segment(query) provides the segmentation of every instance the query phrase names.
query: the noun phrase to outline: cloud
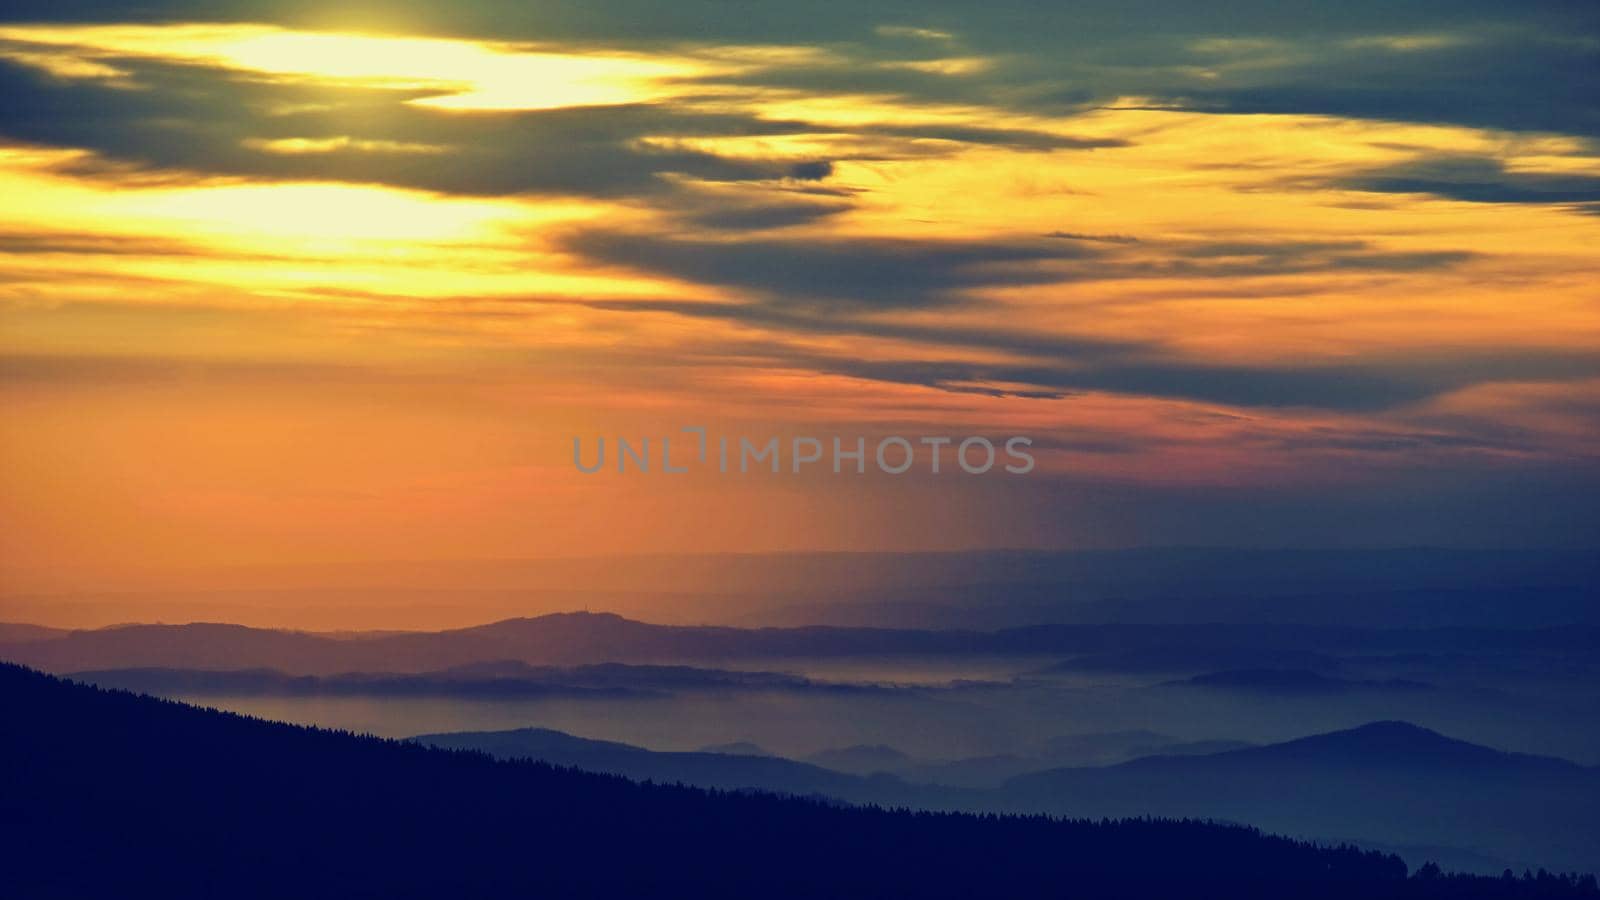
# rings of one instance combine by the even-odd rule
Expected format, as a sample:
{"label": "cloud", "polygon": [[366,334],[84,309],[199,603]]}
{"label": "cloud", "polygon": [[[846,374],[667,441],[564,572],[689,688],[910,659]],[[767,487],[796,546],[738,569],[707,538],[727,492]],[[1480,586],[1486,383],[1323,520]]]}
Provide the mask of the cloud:
{"label": "cloud", "polygon": [[1033,240],[1001,241],[917,240],[879,237],[721,240],[587,229],[566,237],[565,249],[598,263],[647,271],[690,281],[746,290],[775,305],[847,308],[935,307],[961,301],[972,288],[1048,283],[1056,277],[1030,264],[1089,257],[1096,251],[1066,242]]}
{"label": "cloud", "polygon": [[894,383],[925,386],[953,392],[1056,399],[1087,391],[1174,399],[1243,407],[1314,408],[1348,411],[1376,411],[1415,402],[1438,392],[1438,387],[1388,376],[1357,366],[1300,367],[1289,365],[1233,366],[1172,361],[1075,366],[955,361],[870,360],[798,354],[787,359],[827,373]]}
{"label": "cloud", "polygon": [[1520,21],[1515,27],[1456,27],[1463,39],[1417,50],[1379,43],[1310,43],[1302,46],[1305,58],[1263,71],[1244,71],[1215,85],[1196,85],[1165,94],[1176,106],[1203,111],[1240,114],[1313,114],[1396,121],[1445,124],[1514,131],[1538,131],[1600,137],[1600,100],[1593,89],[1594,72],[1600,64],[1600,45],[1593,41],[1597,26],[1590,21],[1587,35],[1539,31]]}
{"label": "cloud", "polygon": [[[333,10],[311,0],[160,0],[134,5],[98,0],[64,4],[42,0],[14,0],[0,9],[0,22],[250,22],[314,28],[419,33],[491,40],[601,45],[649,51],[693,45],[825,47],[850,64],[776,64],[747,77],[752,85],[829,92],[876,92],[929,102],[962,102],[1056,114],[1132,97],[1225,113],[1300,113],[1594,135],[1600,127],[1600,103],[1593,88],[1600,17],[1593,3],[1541,0],[1512,4],[1490,0],[1401,4],[1361,0],[1331,6],[1318,0],[1236,0],[1223,11],[1177,0],[1130,5],[1123,0],[1093,0],[1043,8],[1031,0],[880,0],[848,12],[767,0],[746,2],[734,16],[720,0],[682,0],[669,4],[624,0],[550,0],[527,10],[491,0],[465,0],[445,6],[418,0],[349,5]],[[946,59],[953,54],[990,63],[960,76],[881,64]]]}
{"label": "cloud", "polygon": [[1322,182],[1325,187],[1368,192],[1400,194],[1427,194],[1447,199],[1479,203],[1559,204],[1600,204],[1600,175],[1574,173],[1509,170],[1502,159],[1466,154],[1428,154],[1405,162],[1344,175]]}
{"label": "cloud", "polygon": [[28,231],[10,229],[0,231],[0,253],[22,255],[153,256],[194,256],[211,255],[207,249],[174,240],[124,235],[91,234],[53,231]]}
{"label": "cloud", "polygon": [[[1161,141],[1159,129],[1129,137],[1065,134],[1061,119],[1123,97],[1217,113],[1286,112],[1590,133],[1594,128],[1592,21],[1556,4],[1538,4],[1513,16],[1491,3],[1458,3],[1450,13],[1358,3],[1332,14],[1316,4],[1243,2],[1224,24],[1184,3],[1160,4],[1157,18],[1106,2],[1066,11],[1019,4],[883,3],[866,20],[773,4],[733,17],[717,4],[568,3],[542,5],[537,16],[469,0],[446,15],[422,3],[391,3],[397,29],[656,51],[705,54],[738,40],[753,59],[782,45],[826,52],[777,55],[734,76],[701,78],[681,101],[473,114],[417,106],[427,89],[265,79],[213,66],[110,57],[117,79],[71,77],[0,59],[0,136],[93,151],[69,171],[117,180],[131,173],[362,182],[469,195],[557,194],[625,200],[663,215],[670,231],[588,228],[556,237],[580,261],[728,289],[745,303],[618,302],[616,308],[719,319],[765,328],[774,336],[841,334],[1011,356],[1011,361],[864,361],[789,355],[791,364],[965,392],[1003,383],[1035,397],[1094,390],[1244,405],[1387,410],[1496,373],[1483,358],[1437,370],[1362,363],[1238,366],[1180,360],[1157,344],[897,320],[894,314],[938,308],[1004,315],[977,298],[987,289],[1155,279],[1225,282],[1231,297],[1249,296],[1244,279],[1351,272],[1403,275],[1449,270],[1476,258],[1456,248],[1396,251],[1367,241],[1282,238],[1215,240],[1065,230],[960,240],[818,233],[862,201],[839,175],[850,161],[953,154],[950,143],[1031,152],[1112,149]],[[1480,203],[1600,203],[1600,177],[1515,170],[1488,156],[1433,154],[1409,162],[1337,175],[1315,185],[1388,194],[1423,193]],[[113,5],[62,10],[20,3],[5,13],[23,19],[223,19],[301,23],[316,15],[310,4],[249,2],[204,5],[166,0],[129,12]],[[872,92],[875,114],[828,124],[766,108],[762,97],[849,97]],[[163,248],[12,235],[13,252],[160,253]],[[959,74],[879,64],[957,54],[991,63]],[[802,146],[789,152],[733,151],[721,138]],[[1505,367],[1505,376],[1570,377],[1521,359]]]}
{"label": "cloud", "polygon": [[666,300],[603,300],[584,303],[592,308],[629,313],[664,313],[693,318],[713,319],[763,327],[792,334],[872,337],[914,343],[926,346],[1003,352],[1016,355],[1056,360],[1092,360],[1127,357],[1140,353],[1155,353],[1159,350],[1150,343],[1036,331],[944,324],[922,324],[869,315],[844,315],[831,310],[817,312],[783,308],[765,304]]}
{"label": "cloud", "polygon": [[759,231],[807,224],[848,211],[852,207],[845,203],[789,202],[768,202],[762,203],[712,205],[695,208],[685,212],[684,217],[695,225],[705,228],[741,232]]}
{"label": "cloud", "polygon": [[542,109],[461,112],[416,104],[449,92],[442,88],[389,86],[275,77],[212,65],[83,51],[85,63],[114,64],[118,79],[68,78],[32,63],[43,48],[71,62],[71,48],[0,40],[0,138],[87,150],[96,155],[71,170],[80,175],[147,173],[275,179],[339,180],[471,195],[546,194],[621,197],[671,193],[677,177],[711,182],[824,181],[834,174],[836,160],[727,155],[708,149],[717,139],[825,135],[850,159],[936,156],[953,152],[952,144],[988,144],[1024,149],[1085,149],[1121,145],[1120,140],[1064,136],[1034,131],[937,121],[864,122],[846,127],[768,115],[751,91],[732,82],[704,86],[719,98],[713,105],[668,101]]}
{"label": "cloud", "polygon": [[1309,241],[1280,240],[1247,242],[1207,241],[1172,246],[1179,258],[1140,268],[1134,275],[1193,277],[1248,277],[1318,272],[1356,271],[1409,272],[1448,268],[1471,259],[1474,254],[1464,251],[1438,251],[1402,252],[1381,250],[1364,241]]}
{"label": "cloud", "polygon": [[1058,230],[1046,233],[1046,237],[1066,240],[1100,242],[1120,244],[1139,243],[1139,238],[1130,235],[1108,234],[1094,234]]}
{"label": "cloud", "polygon": [[[1600,376],[1600,353],[1553,350],[1541,351],[1465,350],[1398,357],[1378,355],[1344,361],[1290,360],[1240,364],[1186,357],[1161,343],[1058,333],[1012,330],[956,323],[931,325],[905,322],[861,310],[805,311],[752,304],[662,300],[613,300],[584,304],[622,314],[662,314],[732,321],[781,333],[851,336],[901,341],[923,348],[923,358],[868,359],[819,353],[780,340],[759,344],[707,341],[697,351],[707,359],[726,364],[793,368],[898,384],[917,385],[951,392],[1037,398],[1060,398],[1084,391],[1143,396],[1252,408],[1299,408],[1372,413],[1405,407],[1483,383],[1577,382]],[[1003,353],[1009,360],[952,358],[949,349]]]}
{"label": "cloud", "polygon": [[825,179],[833,174],[834,168],[832,163],[827,161],[812,161],[792,164],[789,168],[789,177],[804,181],[819,181]]}
{"label": "cloud", "polygon": [[934,361],[868,360],[799,353],[786,357],[787,361],[825,372],[893,383],[919,385],[957,392],[978,392],[1001,396],[1057,398],[1088,391],[1163,398],[1248,408],[1294,408],[1373,413],[1405,407],[1442,394],[1496,379],[1537,380],[1576,380],[1600,376],[1600,354],[1535,354],[1498,358],[1466,353],[1449,360],[1415,363],[1379,360],[1341,364],[1284,362],[1241,365],[1172,359],[1068,365]]}
{"label": "cloud", "polygon": [[1473,257],[1465,251],[1396,252],[1379,249],[1360,241],[1156,242],[1057,233],[1043,237],[969,241],[866,237],[702,238],[594,229],[577,232],[564,239],[565,249],[595,262],[645,271],[694,282],[746,290],[768,304],[849,308],[896,308],[942,306],[971,298],[973,291],[983,288],[1153,278],[1244,278],[1341,271],[1412,272],[1452,267]]}
{"label": "cloud", "polygon": [[[130,169],[275,179],[310,179],[382,184],[472,195],[539,193],[626,197],[671,189],[659,176],[670,173],[712,181],[766,180],[785,176],[787,167],[778,163],[730,159],[701,151],[640,144],[642,136],[793,132],[793,124],[766,125],[743,116],[703,114],[643,105],[466,115],[406,105],[419,91],[251,81],[207,67],[125,62],[142,88],[122,89],[91,81],[58,79],[0,59],[0,136],[32,143],[87,149],[98,156],[73,170],[84,175],[125,173]],[[280,139],[325,144],[327,152],[281,153],[270,149]],[[421,145],[443,150],[424,154],[402,149]]]}

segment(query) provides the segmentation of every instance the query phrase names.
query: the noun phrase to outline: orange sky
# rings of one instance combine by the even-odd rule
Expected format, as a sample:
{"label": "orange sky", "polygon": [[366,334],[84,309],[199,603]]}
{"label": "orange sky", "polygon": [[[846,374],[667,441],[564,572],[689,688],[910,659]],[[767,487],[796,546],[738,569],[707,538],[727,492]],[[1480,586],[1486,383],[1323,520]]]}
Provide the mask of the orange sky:
{"label": "orange sky", "polygon": [[[1382,522],[1384,495],[1422,497],[1382,541],[1496,543],[1505,530],[1451,531],[1473,483],[1589,484],[1598,443],[1600,152],[1586,130],[1442,114],[1245,108],[1242,101],[1328,63],[1373,66],[1406,101],[1406,65],[1448,69],[1497,31],[1363,28],[1315,39],[1194,27],[1154,60],[1098,63],[1087,101],[1045,103],[1089,75],[1045,71],[1049,57],[955,20],[858,22],[850,39],[763,34],[556,37],[432,32],[408,18],[360,32],[240,15],[209,22],[188,13],[157,22],[0,24],[0,61],[14,100],[0,121],[1,556],[8,593],[116,587],[149,572],[218,565],[720,550],[938,548],[1318,539],[1319,498],[1366,497],[1363,516]],[[572,437],[669,434],[688,424],[735,434],[1033,436],[1041,466],[1026,486],[1003,479],[581,476],[569,463]],[[1217,529],[1173,523],[1174,510],[1220,498]],[[1563,523],[1555,512],[1535,538],[1594,533],[1592,518]],[[1259,523],[1239,509],[1271,496],[1290,497]],[[1235,104],[1182,102],[1201,86]]]}

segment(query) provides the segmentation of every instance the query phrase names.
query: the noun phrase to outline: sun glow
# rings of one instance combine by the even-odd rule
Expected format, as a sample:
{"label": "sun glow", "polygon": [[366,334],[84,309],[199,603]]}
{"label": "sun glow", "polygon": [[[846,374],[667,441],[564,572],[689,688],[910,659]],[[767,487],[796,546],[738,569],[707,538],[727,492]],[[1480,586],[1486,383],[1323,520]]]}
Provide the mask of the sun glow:
{"label": "sun glow", "polygon": [[606,215],[606,205],[580,201],[455,197],[419,191],[342,183],[209,181],[120,187],[64,176],[57,169],[84,161],[84,154],[0,146],[0,190],[7,198],[0,234],[31,234],[28,252],[14,255],[0,242],[0,262],[9,276],[0,286],[0,300],[19,300],[46,285],[55,299],[103,297],[108,279],[154,279],[167,292],[190,296],[180,285],[209,286],[217,299],[281,291],[356,290],[381,296],[448,297],[463,294],[625,297],[662,291],[658,280],[578,270],[540,240],[539,234]]}
{"label": "sun glow", "polygon": [[300,32],[265,26],[154,26],[0,27],[0,40],[51,48],[52,54],[24,50],[1,53],[24,63],[47,60],[54,73],[66,77],[99,77],[107,68],[98,57],[126,55],[206,65],[278,77],[314,80],[322,83],[416,91],[415,105],[452,110],[529,110],[636,103],[666,98],[684,90],[680,83],[718,71],[705,61],[617,53],[555,52],[526,45],[429,38]]}

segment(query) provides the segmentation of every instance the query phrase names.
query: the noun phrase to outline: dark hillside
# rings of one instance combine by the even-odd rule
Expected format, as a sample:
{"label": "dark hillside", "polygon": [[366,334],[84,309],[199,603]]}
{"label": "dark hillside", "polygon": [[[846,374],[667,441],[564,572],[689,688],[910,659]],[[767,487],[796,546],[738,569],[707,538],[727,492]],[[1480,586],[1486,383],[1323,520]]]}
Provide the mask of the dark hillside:
{"label": "dark hillside", "polygon": [[645,785],[538,764],[495,762],[486,756],[266,722],[121,692],[103,691],[0,664],[0,846],[6,847],[6,895],[22,898],[89,897],[860,897],[1413,897],[1597,896],[1590,881],[1408,878],[1397,858],[1348,848],[1324,849],[1239,828],[1177,821],[1076,822],[838,808],[805,800]]}

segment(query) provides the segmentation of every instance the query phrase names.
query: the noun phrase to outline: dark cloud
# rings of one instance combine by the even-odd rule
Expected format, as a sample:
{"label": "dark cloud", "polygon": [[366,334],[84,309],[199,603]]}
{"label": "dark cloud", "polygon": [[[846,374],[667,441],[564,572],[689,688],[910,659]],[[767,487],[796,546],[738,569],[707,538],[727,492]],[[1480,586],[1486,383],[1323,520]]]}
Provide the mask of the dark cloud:
{"label": "dark cloud", "polygon": [[1170,348],[1153,342],[1125,341],[1080,335],[1025,332],[960,324],[926,325],[866,314],[813,314],[755,304],[619,300],[584,305],[633,314],[660,313],[732,321],[788,333],[843,335],[902,340],[921,346],[996,351],[1013,358],[1009,362],[932,359],[876,360],[820,354],[778,343],[707,345],[702,352],[725,364],[789,367],[956,392],[1051,399],[1089,391],[1158,397],[1244,407],[1302,407],[1354,412],[1377,412],[1406,406],[1473,385],[1494,382],[1565,382],[1600,377],[1600,353],[1549,350],[1520,352],[1466,350],[1400,358],[1376,357],[1339,363],[1290,362],[1243,365],[1176,358]]}
{"label": "dark cloud", "polygon": [[1133,142],[1118,138],[1093,138],[1019,129],[1005,129],[968,126],[915,124],[898,126],[883,125],[875,126],[868,125],[856,130],[858,134],[901,137],[918,140],[929,140],[976,144],[999,145],[1018,150],[1090,150],[1131,146]]}
{"label": "dark cloud", "polygon": [[[1067,335],[1056,335],[956,325],[927,326],[862,315],[814,315],[753,304],[619,300],[584,305],[632,314],[659,313],[734,321],[792,333],[847,335],[903,340],[923,345],[999,351],[1021,358],[1011,362],[978,362],[958,360],[875,360],[814,353],[781,344],[709,344],[700,351],[721,363],[797,368],[877,381],[924,386],[952,392],[1042,399],[1061,398],[1077,392],[1094,391],[1152,396],[1252,407],[1306,407],[1348,410],[1378,410],[1411,403],[1476,380],[1474,364],[1463,364],[1458,371],[1388,371],[1356,364],[1341,366],[1236,366],[1170,361],[1166,349],[1156,344]],[[1600,360],[1590,360],[1580,371],[1600,372]]]}
{"label": "dark cloud", "polygon": [[1272,435],[1258,441],[1274,449],[1288,451],[1315,450],[1350,451],[1407,455],[1435,450],[1470,450],[1500,452],[1514,452],[1526,450],[1531,444],[1482,435],[1442,431],[1406,430],[1382,430],[1356,427],[1340,428],[1325,426],[1311,426],[1290,435]]}
{"label": "dark cloud", "polygon": [[[1376,249],[1363,242],[1133,242],[1057,236],[1007,241],[925,241],[884,238],[713,239],[590,230],[567,236],[565,249],[599,263],[653,272],[696,282],[750,290],[765,302],[778,305],[877,308],[936,306],[970,298],[972,290],[989,287],[1158,278],[1245,278],[1337,271],[1410,272],[1447,268],[1472,258],[1462,251],[1398,252]],[[1112,251],[1118,243],[1138,245],[1140,255]]]}
{"label": "dark cloud", "polygon": [[[736,112],[699,112],[679,104],[641,104],[465,114],[410,104],[439,91],[327,85],[264,79],[213,67],[132,59],[107,59],[128,75],[117,81],[60,78],[0,57],[0,138],[93,151],[97,157],[75,164],[74,174],[326,179],[391,185],[470,195],[556,194],[610,197],[671,193],[674,175],[708,182],[825,181],[834,171],[833,160],[790,161],[737,158],[686,147],[685,139],[834,133],[834,127]],[[1017,130],[914,123],[852,128],[835,136],[849,158],[864,159],[938,155],[950,151],[938,142],[990,143],[1028,148],[1089,148],[1114,144]],[[281,152],[280,141],[325,142],[316,152]],[[40,48],[13,42],[0,47],[25,52]]]}
{"label": "dark cloud", "polygon": [[[766,124],[741,116],[696,114],[650,105],[620,106],[465,115],[404,104],[424,92],[257,82],[211,68],[118,61],[142,86],[134,91],[91,81],[64,81],[0,59],[0,136],[27,142],[92,150],[99,157],[77,165],[78,174],[148,170],[270,179],[309,178],[385,184],[463,194],[492,195],[535,193],[629,196],[669,190],[661,175],[669,173],[710,181],[766,180],[784,177],[786,166],[641,143],[643,137],[674,138],[735,134],[789,133],[799,126],[781,123]],[[272,140],[352,140],[325,152],[295,153],[272,152]]]}
{"label": "dark cloud", "polygon": [[567,250],[599,263],[648,271],[696,282],[745,289],[777,305],[875,308],[934,306],[962,300],[969,289],[989,286],[1039,284],[1056,280],[1055,276],[1030,264],[1090,257],[1095,251],[1065,242],[1025,241],[925,241],[885,238],[844,238],[719,240],[593,230],[575,233],[563,241]]}
{"label": "dark cloud", "polygon": [[805,355],[788,358],[788,362],[827,372],[874,380],[1004,396],[1061,397],[1076,392],[1092,391],[1176,399],[1250,408],[1308,408],[1355,412],[1378,412],[1411,405],[1443,393],[1496,379],[1563,380],[1600,377],[1600,355],[1555,353],[1484,359],[1472,353],[1446,360],[1414,364],[1390,361],[1342,364],[1290,363],[1245,366],[1171,360],[1062,366],[954,361],[882,361]]}
{"label": "dark cloud", "polygon": [[0,254],[52,254],[130,256],[214,256],[208,249],[173,240],[122,235],[103,235],[55,232],[14,231],[0,231]]}
{"label": "dark cloud", "polygon": [[[302,2],[160,0],[147,5],[9,3],[0,17],[18,21],[251,21],[327,28],[384,26],[384,30],[679,51],[688,43],[814,44],[830,51],[817,60],[753,66],[739,75],[705,80],[706,97],[745,87],[837,94],[872,93],[906,103],[955,103],[1060,118],[1128,96],[1149,97],[1155,105],[1227,113],[1308,113],[1600,136],[1600,17],[1592,4],[1550,2],[1523,4],[1341,4],[1337,16],[1310,2],[1231,4],[1227,16],[1176,2],[1121,3],[1099,0],[1058,10],[1014,1],[982,4],[878,2],[863,16],[828,16],[762,2],[736,16],[705,0],[664,5],[622,0],[541,4],[537,13],[504,3],[463,2],[448,10],[409,0],[326,7]],[[669,175],[710,181],[825,180],[837,161],[947,154],[952,143],[1039,150],[1116,148],[1126,140],[975,123],[869,123],[843,128],[729,112],[711,114],[667,104],[463,115],[404,103],[425,93],[257,80],[212,68],[112,59],[142,91],[93,80],[64,80],[0,60],[0,134],[11,139],[92,150],[111,165],[243,177],[340,179],[469,194],[541,193],[622,196],[671,192]],[[1405,188],[1474,200],[1593,193],[1593,185],[1542,184],[1485,171],[1434,177],[1423,171],[1368,182],[1378,192]],[[767,161],[720,156],[674,139],[795,134],[827,134],[840,151],[828,159]],[[920,56],[980,56],[988,65],[954,75],[900,66]],[[352,145],[317,153],[270,153],[262,142],[278,139],[326,140],[351,137]],[[874,25],[913,22],[954,35],[932,42]]]}
{"label": "dark cloud", "polygon": [[1118,363],[1082,367],[954,361],[886,361],[808,356],[794,361],[821,371],[872,380],[1002,396],[1056,398],[1089,391],[1176,399],[1244,407],[1298,407],[1370,412],[1412,403],[1438,392],[1435,386],[1382,375],[1357,366],[1308,368],[1263,366],[1251,367],[1174,362]]}
{"label": "dark cloud", "polygon": [[[1032,0],[880,0],[848,10],[764,0],[743,3],[734,16],[722,0],[550,0],[533,6],[493,0],[466,0],[445,5],[419,0],[376,0],[332,6],[315,0],[159,0],[136,4],[94,0],[65,4],[40,0],[13,0],[0,8],[0,22],[199,21],[276,23],[297,27],[366,29],[516,41],[568,42],[648,50],[707,43],[826,45],[856,64],[775,66],[744,76],[752,84],[823,91],[872,92],[926,100],[982,103],[1059,114],[1129,96],[1229,113],[1306,113],[1590,135],[1600,134],[1600,95],[1594,88],[1600,57],[1600,7],[1588,0],[1420,0],[1399,4],[1382,0],[1237,0],[1221,6],[1166,0],[1088,0],[1044,6]],[[956,77],[892,64],[951,53],[986,58],[990,67]],[[912,39],[904,28],[934,29],[952,36],[941,40]]]}
{"label": "dark cloud", "polygon": [[1600,176],[1583,174],[1510,171],[1500,159],[1474,155],[1435,154],[1421,156],[1405,162],[1342,176],[1322,183],[1327,187],[1379,193],[1429,194],[1443,198],[1481,203],[1576,204],[1600,203]]}
{"label": "dark cloud", "polygon": [[667,300],[601,300],[583,304],[594,308],[633,313],[660,313],[757,325],[788,333],[873,337],[940,347],[986,350],[1057,360],[1100,360],[1154,352],[1158,349],[1145,342],[971,326],[910,323],[883,317],[806,312],[763,304]]}
{"label": "dark cloud", "polygon": [[[1459,125],[1517,131],[1540,131],[1600,137],[1600,94],[1594,89],[1600,66],[1600,46],[1593,39],[1600,31],[1591,30],[1587,40],[1570,34],[1534,32],[1525,27],[1474,30],[1451,21],[1436,23],[1446,41],[1436,48],[1401,49],[1382,45],[1321,47],[1305,65],[1288,66],[1171,94],[1180,105],[1211,112],[1311,114]],[[1447,42],[1452,35],[1461,37],[1458,43]]]}
{"label": "dark cloud", "polygon": [[850,210],[850,205],[845,203],[787,202],[711,205],[691,208],[683,213],[685,219],[695,225],[709,229],[742,232],[756,231],[808,224]]}
{"label": "dark cloud", "polygon": [[1114,277],[1158,276],[1163,277],[1245,277],[1283,275],[1322,271],[1414,272],[1448,268],[1471,259],[1473,254],[1465,251],[1396,252],[1378,249],[1362,241],[1296,241],[1240,242],[1219,241],[1173,246],[1178,258],[1145,266]]}
{"label": "dark cloud", "polygon": [[1139,238],[1130,235],[1108,234],[1090,234],[1057,230],[1047,233],[1046,237],[1066,240],[1100,242],[1120,244],[1139,243]]}
{"label": "dark cloud", "polygon": [[819,181],[827,178],[833,174],[834,168],[832,163],[827,161],[799,162],[790,166],[788,174],[793,178],[805,181]]}

